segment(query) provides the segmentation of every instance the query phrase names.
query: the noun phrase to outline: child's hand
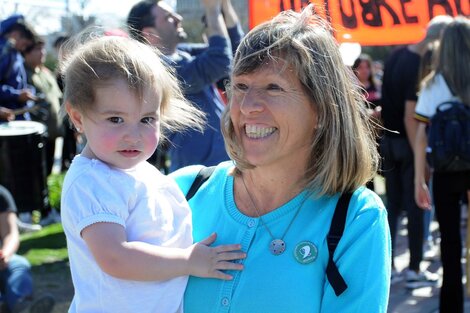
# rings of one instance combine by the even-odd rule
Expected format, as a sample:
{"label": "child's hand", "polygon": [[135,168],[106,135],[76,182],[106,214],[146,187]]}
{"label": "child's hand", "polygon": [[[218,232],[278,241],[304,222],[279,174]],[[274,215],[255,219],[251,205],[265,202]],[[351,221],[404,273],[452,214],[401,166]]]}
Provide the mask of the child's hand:
{"label": "child's hand", "polygon": [[216,241],[216,234],[214,233],[200,242],[193,244],[191,247],[187,248],[189,255],[188,262],[189,260],[189,273],[194,276],[210,278],[216,278],[226,280],[231,280],[233,277],[221,271],[224,270],[243,270],[243,265],[229,261],[231,261],[246,258],[246,253],[240,251],[241,247],[241,244],[223,245],[212,247],[209,246]]}

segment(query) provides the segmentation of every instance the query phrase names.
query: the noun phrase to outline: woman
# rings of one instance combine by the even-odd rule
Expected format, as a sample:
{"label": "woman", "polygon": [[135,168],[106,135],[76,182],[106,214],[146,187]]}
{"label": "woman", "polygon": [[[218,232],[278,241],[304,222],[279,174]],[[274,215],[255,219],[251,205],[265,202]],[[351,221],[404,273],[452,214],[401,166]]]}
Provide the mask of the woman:
{"label": "woman", "polygon": [[[312,13],[311,4],[300,13],[284,12],[273,19],[252,29],[242,41],[235,56],[228,105],[223,117],[222,126],[227,149],[232,160],[218,165],[212,175],[189,202],[192,209],[194,227],[193,235],[196,240],[208,232],[215,230],[218,235],[217,242],[240,242],[248,257],[242,261],[244,268],[242,272],[233,272],[233,281],[227,282],[191,277],[185,295],[185,312],[386,312],[388,299],[390,271],[390,239],[385,208],[377,195],[361,186],[374,175],[378,159],[375,141],[363,104],[364,99],[355,83],[354,74],[343,64],[337,45],[325,23]],[[354,192],[350,201],[344,233],[334,254],[334,261],[348,288],[337,297],[326,275],[329,254],[326,238],[339,196],[345,192]],[[172,173],[183,192],[187,193],[201,166],[191,166]]]}
{"label": "woman", "polygon": [[[373,71],[372,60],[370,56],[366,54],[362,54],[353,62],[352,68],[356,76],[357,77],[368,102],[370,103],[373,109],[377,108],[380,104],[381,93],[380,92],[381,87],[379,82],[375,79],[375,74]],[[379,114],[380,110],[376,113]]]}
{"label": "woman", "polygon": [[[424,81],[418,100],[416,108],[416,119],[421,122],[418,127],[416,136],[415,167],[415,199],[418,206],[424,209],[431,209],[431,199],[425,176],[427,139],[426,130],[427,124],[435,114],[438,105],[449,100],[459,100],[469,106],[470,103],[470,22],[466,17],[458,17],[445,28],[438,51],[438,62],[436,67]],[[461,258],[462,254],[462,240],[460,232],[460,226],[461,212],[459,202],[462,196],[470,187],[470,171],[445,173],[436,170],[433,174],[433,193],[435,211],[441,235],[440,249],[443,268],[443,281],[440,296],[440,312],[463,312],[463,294]]]}
{"label": "woman", "polygon": [[[366,99],[367,109],[368,113],[373,117],[375,122],[379,125],[381,124],[381,109],[380,103],[381,95],[380,88],[381,90],[380,82],[375,79],[375,74],[373,70],[373,65],[371,57],[367,54],[362,54],[353,62],[352,69],[357,78],[358,78],[361,89]],[[369,189],[375,191],[374,183],[372,179],[371,181],[367,182],[366,185]],[[379,137],[380,137],[378,133],[377,140],[377,146]]]}

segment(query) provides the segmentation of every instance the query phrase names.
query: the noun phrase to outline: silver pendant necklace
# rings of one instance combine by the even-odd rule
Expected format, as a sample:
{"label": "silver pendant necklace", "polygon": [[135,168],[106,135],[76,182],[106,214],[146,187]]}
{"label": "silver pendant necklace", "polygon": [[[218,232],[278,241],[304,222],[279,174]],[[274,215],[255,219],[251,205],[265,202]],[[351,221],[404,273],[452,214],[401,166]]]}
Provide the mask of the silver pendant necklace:
{"label": "silver pendant necklace", "polygon": [[303,200],[302,200],[289,224],[283,234],[280,238],[276,238],[262,218],[260,212],[259,212],[254,200],[247,187],[242,173],[241,175],[242,181],[245,188],[247,194],[260,221],[269,234],[272,240],[269,245],[269,249],[272,254],[277,256],[283,253],[286,249],[286,244],[284,238],[294,221],[298,215],[303,205],[307,198],[307,196],[304,196]]}

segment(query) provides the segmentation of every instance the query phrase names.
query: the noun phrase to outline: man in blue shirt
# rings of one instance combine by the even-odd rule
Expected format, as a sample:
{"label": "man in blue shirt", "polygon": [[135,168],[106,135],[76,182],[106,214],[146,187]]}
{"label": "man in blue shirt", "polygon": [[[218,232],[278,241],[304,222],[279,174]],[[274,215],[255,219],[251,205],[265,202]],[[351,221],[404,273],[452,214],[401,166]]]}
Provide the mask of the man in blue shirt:
{"label": "man in blue shirt", "polygon": [[207,125],[203,133],[193,130],[180,134],[170,134],[169,138],[168,151],[171,162],[170,171],[192,164],[215,165],[220,162],[228,159],[220,129],[220,117],[224,107],[223,102],[216,88],[215,83],[222,78],[227,77],[231,67],[232,53],[232,43],[235,48],[243,35],[237,17],[229,0],[213,0],[205,2],[205,14],[207,21],[208,44],[203,47],[199,44],[186,44],[182,47],[178,45],[186,38],[186,34],[181,25],[182,17],[173,11],[171,7],[163,1],[155,0],[143,0],[134,5],[128,16],[127,22],[131,36],[156,47],[166,56],[166,61],[176,69],[176,73],[182,84],[185,95],[188,99],[206,113]]}
{"label": "man in blue shirt", "polygon": [[[13,110],[21,109],[26,106],[27,101],[31,100],[36,101],[33,90],[29,89],[27,85],[27,78],[24,65],[24,61],[21,53],[33,44],[34,32],[25,22],[23,16],[19,15],[13,15],[0,23],[0,106]],[[28,113],[20,114],[15,118],[21,120],[30,119]]]}

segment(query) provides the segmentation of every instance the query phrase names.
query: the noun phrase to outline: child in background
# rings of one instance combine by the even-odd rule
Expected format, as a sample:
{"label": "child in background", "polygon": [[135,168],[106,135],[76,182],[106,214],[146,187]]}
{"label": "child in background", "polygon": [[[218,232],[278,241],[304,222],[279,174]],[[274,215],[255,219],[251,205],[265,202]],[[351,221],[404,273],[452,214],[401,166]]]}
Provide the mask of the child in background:
{"label": "child in background", "polygon": [[230,261],[246,257],[238,244],[209,247],[216,239],[215,233],[197,244],[192,244],[191,212],[185,198],[172,179],[165,176],[146,161],[156,149],[162,130],[180,131],[185,127],[202,128],[204,115],[184,99],[175,78],[162,63],[159,55],[152,47],[124,37],[103,37],[92,39],[73,50],[63,69],[64,77],[64,106],[71,121],[79,133],[83,133],[88,141],[82,153],[75,157],[64,181],[61,211],[64,230],[67,237],[70,264],[75,293],[69,312],[182,312],[182,298],[189,275],[229,280],[233,277],[222,270],[242,270],[242,265]]}

